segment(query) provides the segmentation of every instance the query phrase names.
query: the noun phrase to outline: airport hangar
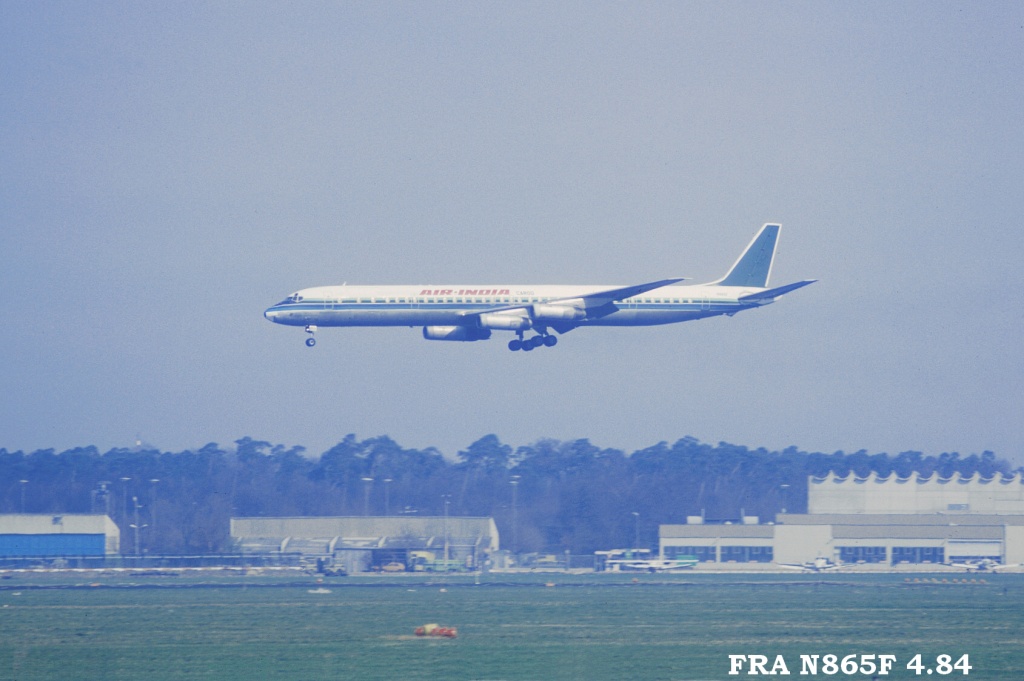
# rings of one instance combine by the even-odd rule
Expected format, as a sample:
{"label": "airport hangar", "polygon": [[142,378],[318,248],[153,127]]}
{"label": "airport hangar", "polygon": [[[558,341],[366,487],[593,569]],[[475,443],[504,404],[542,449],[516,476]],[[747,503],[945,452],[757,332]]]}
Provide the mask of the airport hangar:
{"label": "airport hangar", "polygon": [[116,524],[106,515],[73,514],[1,514],[0,519],[0,559],[66,559],[104,557],[119,554],[120,532]]}
{"label": "airport hangar", "polygon": [[[231,535],[240,553],[252,555],[297,555],[301,560],[343,568],[349,573],[383,570],[396,564],[410,566],[413,553],[434,556],[439,563],[447,558],[445,569],[456,564],[465,569],[478,569],[496,556],[499,548],[499,535],[493,518],[467,517],[421,517],[405,515],[399,516],[327,517],[265,517],[231,518]],[[423,569],[433,569],[427,564]]]}
{"label": "airport hangar", "polygon": [[1006,565],[1024,563],[1024,486],[1020,472],[1012,477],[950,476],[880,477],[873,473],[863,478],[852,475],[840,477],[830,473],[825,478],[809,478],[807,514],[777,514],[775,523],[759,524],[757,517],[746,517],[737,524],[705,523],[701,516],[689,517],[686,525],[662,525],[659,529],[660,554],[664,559],[685,555],[696,556],[704,567],[744,564],[751,567],[772,563],[801,564],[821,558],[884,569],[896,567],[915,569],[951,562],[991,559]]}

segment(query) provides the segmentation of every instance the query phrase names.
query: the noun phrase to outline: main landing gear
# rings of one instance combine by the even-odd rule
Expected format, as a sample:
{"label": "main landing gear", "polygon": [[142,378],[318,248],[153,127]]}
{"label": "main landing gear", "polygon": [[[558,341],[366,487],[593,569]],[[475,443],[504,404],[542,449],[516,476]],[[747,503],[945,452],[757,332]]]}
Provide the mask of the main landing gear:
{"label": "main landing gear", "polygon": [[305,340],[306,347],[313,347],[316,345],[316,341],[314,335],[317,329],[316,325],[307,325],[305,328],[306,333],[310,334],[310,337]]}
{"label": "main landing gear", "polygon": [[537,335],[524,340],[522,331],[517,332],[518,338],[513,340],[508,343],[509,350],[514,351],[522,350],[525,351],[530,351],[541,346],[552,347],[556,345],[558,340],[555,336],[547,334]]}

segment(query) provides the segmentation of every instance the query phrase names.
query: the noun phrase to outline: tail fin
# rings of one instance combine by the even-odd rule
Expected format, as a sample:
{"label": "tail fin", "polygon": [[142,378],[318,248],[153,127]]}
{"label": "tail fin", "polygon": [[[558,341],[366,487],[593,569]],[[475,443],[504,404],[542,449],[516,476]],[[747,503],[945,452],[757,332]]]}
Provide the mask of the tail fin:
{"label": "tail fin", "polygon": [[781,225],[768,223],[763,226],[724,278],[710,283],[723,286],[734,286],[766,288],[771,270]]}

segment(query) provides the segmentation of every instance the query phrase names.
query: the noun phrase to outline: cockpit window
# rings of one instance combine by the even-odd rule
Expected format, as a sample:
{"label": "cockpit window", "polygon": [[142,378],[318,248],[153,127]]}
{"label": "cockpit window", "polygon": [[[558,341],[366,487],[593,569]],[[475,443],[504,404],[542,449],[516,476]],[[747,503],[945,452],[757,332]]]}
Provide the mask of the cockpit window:
{"label": "cockpit window", "polygon": [[291,304],[303,301],[303,297],[297,293],[294,293],[278,303],[277,304],[278,306]]}

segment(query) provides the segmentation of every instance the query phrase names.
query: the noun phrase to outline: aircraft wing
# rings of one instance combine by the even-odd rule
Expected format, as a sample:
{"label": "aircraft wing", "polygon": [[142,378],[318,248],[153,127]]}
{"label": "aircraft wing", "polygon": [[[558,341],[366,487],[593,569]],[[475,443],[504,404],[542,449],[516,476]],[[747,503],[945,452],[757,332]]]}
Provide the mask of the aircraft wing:
{"label": "aircraft wing", "polygon": [[584,309],[598,308],[609,303],[618,301],[685,280],[681,277],[661,280],[637,285],[603,290],[576,297],[550,301],[549,304],[556,304],[563,302],[582,300]]}
{"label": "aircraft wing", "polygon": [[[600,290],[582,295],[550,300],[543,305],[557,306],[561,305],[579,308],[585,311],[587,318],[599,318],[615,312],[614,302],[686,280],[681,277],[655,281],[637,285]],[[530,315],[533,304],[514,304],[490,308],[486,310],[467,312],[462,316],[470,317],[488,314],[521,311],[525,317]],[[551,324],[561,333],[575,327],[571,321]]]}
{"label": "aircraft wing", "polygon": [[[595,319],[607,316],[619,310],[614,303],[640,294],[686,280],[682,277],[659,280],[637,285],[601,290],[579,296],[568,297],[549,301],[547,305],[561,305],[579,308],[585,311],[586,319]],[[564,334],[578,325],[573,322],[554,322],[550,325],[559,332]]]}
{"label": "aircraft wing", "polygon": [[812,563],[798,564],[781,564],[777,563],[776,566],[788,569],[800,570],[807,572],[823,572],[835,570],[839,570],[842,566],[841,564],[836,564],[832,563],[820,566]]}

